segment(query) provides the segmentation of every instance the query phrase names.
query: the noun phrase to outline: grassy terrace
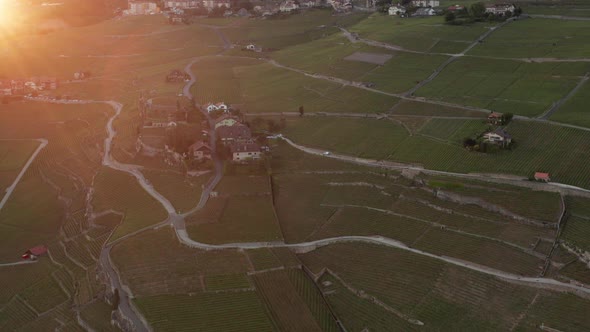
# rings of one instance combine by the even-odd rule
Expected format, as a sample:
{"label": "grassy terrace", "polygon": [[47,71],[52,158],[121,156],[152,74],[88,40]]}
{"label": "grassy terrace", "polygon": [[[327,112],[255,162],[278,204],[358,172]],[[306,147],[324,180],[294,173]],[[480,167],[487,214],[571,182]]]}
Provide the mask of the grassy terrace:
{"label": "grassy terrace", "polygon": [[361,13],[356,13],[352,15],[341,16],[333,15],[330,10],[312,10],[283,19],[257,20],[248,20],[240,22],[234,26],[223,29],[224,32],[232,42],[244,45],[249,43],[253,43],[266,49],[279,49],[290,46],[307,42],[324,37],[338,31],[333,25],[349,26],[365,18],[368,15]]}
{"label": "grassy terrace", "polygon": [[586,107],[590,101],[590,83],[586,82],[564,105],[555,113],[551,116],[550,120],[586,127],[590,128],[590,113]]}
{"label": "grassy terrace", "polygon": [[242,292],[235,292],[215,294],[181,295],[163,295],[138,298],[134,300],[135,303],[146,317],[151,326],[155,329],[161,331],[191,331],[200,330],[245,331],[273,331],[272,324],[265,311],[264,306],[253,291],[246,291]]}
{"label": "grassy terrace", "polygon": [[141,170],[142,172],[149,182],[153,184],[156,190],[169,200],[178,211],[183,212],[187,211],[195,207],[200,199],[203,186],[210,180],[210,174],[205,174],[194,178],[172,171]]}
{"label": "grassy terrace", "polygon": [[[409,317],[423,321],[425,328],[434,326],[446,330],[466,330],[493,331],[510,329],[516,323],[516,330],[530,330],[541,325],[567,328],[572,331],[583,331],[588,323],[587,315],[582,314],[590,304],[588,300],[569,295],[550,292],[511,284],[474,272],[443,264],[431,259],[377,246],[352,244],[325,247],[299,257],[316,273],[325,266],[350,286],[378,299]],[[360,298],[342,285],[340,281],[328,274],[324,274],[320,279],[321,287],[330,304],[347,328],[361,329],[368,326],[377,329],[387,323],[407,327],[403,330],[420,330],[371,302]],[[347,257],[346,264],[336,257]],[[373,267],[381,262],[379,270]],[[548,305],[561,302],[561,306]]]}
{"label": "grassy terrace", "polygon": [[558,20],[534,18],[510,23],[492,34],[481,44],[471,50],[468,54],[500,57],[519,58],[590,58],[590,48],[588,44],[590,33],[587,28],[587,22],[581,21]]}
{"label": "grassy terrace", "polygon": [[[385,49],[367,46],[363,44],[352,44],[345,38],[336,34],[331,36],[308,43],[291,47],[272,54],[273,59],[277,60],[279,63],[314,73],[318,73],[354,81],[370,82],[375,84],[375,88],[384,91],[395,93],[401,93],[413,87],[417,82],[427,77],[443,62],[447,59],[445,56],[402,53],[395,53]],[[356,52],[379,54],[385,54],[393,57],[382,65],[344,59]]]}
{"label": "grassy terrace", "polygon": [[554,181],[590,188],[590,171],[571,172],[572,168],[582,170],[587,169],[589,135],[586,131],[534,122],[514,121],[507,128],[517,143],[515,150],[489,154],[468,152],[456,143],[451,144],[421,136],[408,136],[402,127],[386,120],[350,119],[337,119],[302,118],[288,121],[288,125],[284,132],[286,136],[292,138],[296,143],[340,153],[374,159],[385,159],[400,162],[420,164],[429,169],[465,173],[471,172],[515,174],[527,177],[536,171],[546,171],[551,173]]}
{"label": "grassy terrace", "polygon": [[8,141],[0,140],[0,193],[4,193],[5,189],[12,184],[16,177],[32,154],[39,145],[39,142],[35,141]]}
{"label": "grassy terrace", "polygon": [[435,53],[460,53],[481,35],[487,31],[488,24],[479,24],[472,26],[457,26],[445,25],[440,17],[436,17],[406,20],[381,14],[374,14],[367,19],[362,21],[358,24],[351,27],[351,31],[357,33],[363,38],[394,44],[410,50]]}
{"label": "grassy terrace", "polygon": [[259,293],[264,301],[278,330],[283,331],[338,331],[339,329],[323,299],[313,283],[300,269],[290,269],[268,272],[254,275],[253,278]]}
{"label": "grassy terrace", "polygon": [[204,224],[194,225],[187,227],[188,234],[195,240],[203,242],[212,243],[250,242],[265,241],[280,241],[282,237],[280,229],[274,213],[270,195],[258,196],[236,197],[229,198],[221,214],[220,218],[217,222]]}
{"label": "grassy terrace", "polygon": [[[125,216],[121,224],[115,231],[111,239],[113,240],[144,227],[163,221],[167,216],[166,212],[163,207],[140,186],[135,178],[125,173],[109,169],[104,167],[98,175],[95,181],[95,191],[92,202],[95,210],[100,211],[112,209],[123,212]],[[127,188],[121,192],[120,188]]]}
{"label": "grassy terrace", "polygon": [[485,108],[501,112],[509,112],[520,115],[533,117],[541,114],[549,108],[555,102],[567,95],[576,85],[580,79],[590,68],[589,63],[528,63],[505,60],[483,59],[466,57],[455,61],[445,68],[437,78],[417,91],[415,95],[461,104]]}
{"label": "grassy terrace", "polygon": [[300,106],[304,106],[305,112],[369,113],[384,112],[397,103],[397,98],[391,97],[349,87],[344,87],[339,84],[307,77],[299,73],[294,72],[257,61],[244,59],[237,61],[232,58],[218,58],[199,61],[192,69],[200,80],[192,89],[197,101],[201,103],[220,101],[238,105],[242,112],[251,113],[280,112],[297,112]]}

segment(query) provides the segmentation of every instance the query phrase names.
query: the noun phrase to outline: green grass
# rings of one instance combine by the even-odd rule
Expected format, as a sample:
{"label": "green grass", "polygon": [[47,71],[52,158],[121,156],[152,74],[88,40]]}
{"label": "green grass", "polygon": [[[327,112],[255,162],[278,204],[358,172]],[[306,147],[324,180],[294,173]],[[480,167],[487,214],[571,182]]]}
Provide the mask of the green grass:
{"label": "green grass", "polygon": [[394,44],[411,50],[438,53],[459,53],[486,31],[487,24],[480,24],[461,26],[457,26],[445,25],[442,17],[434,17],[408,20],[402,18],[389,16],[382,14],[375,14],[349,29],[357,33],[363,38]]}
{"label": "green grass", "polygon": [[359,21],[368,15],[361,13],[357,13],[345,16],[332,15],[331,10],[313,10],[302,12],[301,14],[289,16],[285,18],[261,20],[248,20],[243,22],[238,26],[225,29],[223,31],[233,43],[237,43],[241,45],[245,45],[249,43],[253,43],[265,49],[279,49],[290,46],[307,42],[330,35],[339,31],[332,26],[336,25],[349,26]]}
{"label": "green grass", "polygon": [[590,252],[590,240],[589,236],[590,230],[590,218],[586,218],[574,216],[570,216],[567,220],[565,227],[561,236],[561,238],[570,244],[585,251]]}
{"label": "green grass", "polygon": [[20,171],[37,147],[39,146],[39,142],[35,141],[31,141],[7,140],[9,141],[0,140],[0,193],[4,194],[4,190],[11,185]]}
{"label": "green grass", "polygon": [[109,169],[105,167],[97,176],[95,184],[95,191],[92,203],[96,211],[100,211],[112,209],[125,213],[125,216],[121,225],[116,229],[111,239],[113,240],[144,227],[163,221],[167,215],[163,207],[141,187],[135,178],[125,173]]}
{"label": "green grass", "polygon": [[266,176],[234,176],[231,175],[223,177],[215,189],[219,194],[226,195],[250,195],[267,194],[271,192],[269,178]]}
{"label": "green grass", "polygon": [[255,270],[262,270],[275,268],[280,267],[283,265],[279,259],[276,256],[271,249],[266,248],[257,249],[249,250],[246,252]]}
{"label": "green grass", "polygon": [[[458,143],[444,143],[421,136],[405,136],[401,127],[387,121],[341,119],[335,120],[327,119],[306,118],[289,121],[285,132],[286,136],[293,139],[295,143],[364,158],[379,159],[385,158],[392,161],[416,164],[420,164],[429,169],[463,173],[469,172],[511,174],[528,177],[538,170],[551,173],[553,181],[590,188],[590,172],[571,172],[571,168],[583,170],[587,168],[589,134],[581,130],[540,123],[514,120],[507,128],[516,143],[515,149],[488,154],[467,151]],[[336,126],[343,123],[346,125]]]}
{"label": "green grass", "polygon": [[[367,299],[362,299],[347,289],[336,279],[328,274],[324,274],[319,280],[320,284],[328,302],[341,322],[348,329],[356,331],[361,331],[367,329],[371,331],[407,331],[418,330],[409,323]],[[323,283],[326,283],[324,287]]]}
{"label": "green grass", "polygon": [[198,203],[201,197],[202,187],[208,182],[210,177],[208,173],[197,177],[186,176],[182,174],[174,172],[157,171],[149,170],[142,170],[142,172],[149,182],[154,185],[155,189],[170,201],[178,211],[183,212],[187,211],[195,207]]}
{"label": "green grass", "polygon": [[551,120],[576,125],[586,127],[590,127],[590,113],[587,109],[586,106],[590,100],[588,96],[590,96],[590,85],[587,81],[577,92],[550,117]]}
{"label": "green grass", "polygon": [[34,284],[30,287],[24,290],[20,295],[27,302],[39,313],[43,313],[68,300],[67,296],[61,289],[54,279],[49,276]]}
{"label": "green grass", "polygon": [[[323,331],[306,302],[297,291],[288,274],[285,270],[280,270],[253,275],[257,290],[266,305],[275,324],[277,329],[281,331]],[[327,326],[331,327],[331,330],[337,331],[334,320],[330,326],[326,321],[330,319],[329,312],[323,311],[323,319]],[[316,297],[315,300],[319,302],[318,305],[323,305],[321,297]],[[313,285],[306,285],[309,291],[313,291]]]}
{"label": "green grass", "polygon": [[232,331],[273,331],[272,326],[262,304],[258,299],[255,292],[234,292],[230,293],[186,295],[164,295],[134,299],[135,303],[146,318],[148,322],[156,331],[184,331],[207,330]]}
{"label": "green grass", "polygon": [[[304,70],[313,73],[319,73],[344,79],[355,81],[371,82],[375,84],[375,88],[384,91],[395,93],[403,92],[414,86],[416,82],[426,78],[447,58],[443,56],[431,55],[421,55],[402,53],[395,54],[382,48],[371,47],[359,43],[353,44],[341,35],[333,35],[312,42],[284,49],[279,52],[273,53],[272,57],[281,64]],[[394,56],[383,65],[372,64],[364,62],[345,60],[345,58],[356,52],[387,54]]]}
{"label": "green grass", "polygon": [[378,94],[351,87],[343,87],[339,84],[319,79],[310,78],[295,72],[280,68],[276,68],[269,64],[261,64],[256,66],[237,68],[236,73],[240,80],[244,105],[243,111],[250,113],[279,112],[297,112],[300,106],[304,107],[305,112],[367,113],[377,113],[384,112],[397,102],[397,98]]}
{"label": "green grass", "polygon": [[339,152],[360,157],[372,157],[376,159],[384,159],[403,143],[408,134],[404,128],[394,122],[386,120],[333,118],[305,118],[301,119],[288,119],[284,134],[295,142],[302,145],[324,149],[335,152]]}
{"label": "green grass", "polygon": [[483,119],[487,116],[485,112],[479,112],[432,104],[405,100],[401,100],[392,110],[393,115],[427,116],[437,116],[462,117],[479,118]]}
{"label": "green grass", "polygon": [[515,331],[530,331],[536,329],[542,325],[547,327],[564,331],[585,331],[590,323],[590,318],[587,313],[590,308],[590,301],[571,294],[564,294],[552,293],[550,294],[542,294],[528,312]]}
{"label": "green grass", "polygon": [[102,301],[98,301],[86,307],[80,312],[82,319],[92,327],[97,330],[104,331],[117,331],[118,329],[110,324],[112,308],[112,306]]}
{"label": "green grass", "polygon": [[519,62],[514,61],[470,58],[462,58],[448,65],[434,80],[417,91],[415,95],[461,104],[490,109],[495,111],[512,113],[525,116],[538,116],[573,89],[579,80],[579,76],[584,75],[589,68],[587,64],[553,63],[544,63],[540,64]]}
{"label": "green grass", "polygon": [[444,140],[452,141],[454,143],[462,143],[462,140],[466,137],[475,137],[484,132],[487,126],[483,120],[467,120],[445,119],[432,119],[421,128],[419,132],[420,134]]}
{"label": "green grass", "polygon": [[206,291],[216,291],[237,289],[241,289],[252,288],[248,278],[245,274],[231,274],[227,275],[207,275],[204,279]]}
{"label": "green grass", "polygon": [[277,241],[282,239],[281,231],[275,216],[270,195],[263,196],[230,197],[218,222],[212,223],[193,225],[187,226],[187,230],[191,238],[201,242],[214,243],[248,242],[267,241]]}
{"label": "green grass", "polygon": [[494,32],[484,42],[471,50],[469,54],[501,57],[528,58],[541,58],[545,57],[558,58],[590,58],[590,49],[587,42],[590,38],[590,32],[585,28],[588,22],[534,18],[532,19],[515,21]]}

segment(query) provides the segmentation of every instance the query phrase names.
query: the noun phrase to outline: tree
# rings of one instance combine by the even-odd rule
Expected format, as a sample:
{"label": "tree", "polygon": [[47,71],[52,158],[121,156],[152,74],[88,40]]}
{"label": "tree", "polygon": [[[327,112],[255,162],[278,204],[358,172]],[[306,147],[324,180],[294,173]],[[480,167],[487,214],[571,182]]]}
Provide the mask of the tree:
{"label": "tree", "polygon": [[299,107],[299,112],[300,116],[303,116],[304,114],[304,107],[302,106]]}
{"label": "tree", "polygon": [[502,116],[501,121],[504,126],[509,124],[511,121],[513,117],[513,114],[511,113],[504,113]]}
{"label": "tree", "polygon": [[486,10],[485,6],[482,2],[478,2],[473,4],[469,7],[469,14],[474,18],[482,18],[484,15]]}
{"label": "tree", "polygon": [[445,22],[452,22],[456,19],[456,15],[452,12],[450,11],[446,13],[445,18]]}
{"label": "tree", "polygon": [[113,295],[112,304],[112,310],[117,310],[120,303],[120,299],[119,292],[117,288],[116,287]]}
{"label": "tree", "polygon": [[514,11],[514,16],[517,17],[521,16],[522,12],[522,8],[520,7],[516,7]]}

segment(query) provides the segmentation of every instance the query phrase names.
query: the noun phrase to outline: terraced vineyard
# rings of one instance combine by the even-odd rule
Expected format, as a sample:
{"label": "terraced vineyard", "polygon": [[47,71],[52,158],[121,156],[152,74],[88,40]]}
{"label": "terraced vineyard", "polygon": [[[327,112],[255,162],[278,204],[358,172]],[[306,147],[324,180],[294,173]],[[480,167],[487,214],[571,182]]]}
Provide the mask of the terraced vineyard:
{"label": "terraced vineyard", "polygon": [[[333,319],[325,305],[322,298],[319,294],[309,294],[317,291],[312,284],[306,283],[305,278],[301,271],[295,270],[293,272],[282,270],[253,275],[258,290],[265,303],[278,330],[283,331],[298,331],[302,329],[309,331],[337,331],[338,329]],[[307,299],[311,301],[316,312],[312,313],[311,309],[296,288],[296,285],[300,285],[301,291],[312,296]],[[303,282],[298,284],[292,284],[289,274],[293,274],[293,280]]]}
{"label": "terraced vineyard", "polygon": [[[124,213],[125,216],[121,224],[116,230],[112,238],[113,240],[128,233],[150,225],[163,221],[166,217],[166,212],[158,202],[142,189],[134,178],[127,174],[106,168],[100,172],[95,181],[95,192],[92,203],[95,209],[99,211],[113,209]],[[116,190],[122,186],[128,189],[124,191]]]}
{"label": "terraced vineyard", "polygon": [[203,293],[191,296],[187,295],[162,295],[134,299],[135,303],[146,317],[151,326],[160,331],[189,331],[209,329],[223,331],[273,331],[272,324],[266,313],[263,305],[253,291],[236,292],[213,294]]}

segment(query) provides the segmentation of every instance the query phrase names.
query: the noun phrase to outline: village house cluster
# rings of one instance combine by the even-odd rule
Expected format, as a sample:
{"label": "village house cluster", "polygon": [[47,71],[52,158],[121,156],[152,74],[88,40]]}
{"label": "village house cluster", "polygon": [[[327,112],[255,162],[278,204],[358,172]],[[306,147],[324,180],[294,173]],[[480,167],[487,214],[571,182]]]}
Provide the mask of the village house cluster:
{"label": "village house cluster", "polygon": [[[254,139],[250,128],[244,124],[235,116],[231,114],[224,103],[218,103],[218,105],[222,105],[226,108],[217,109],[223,114],[214,120],[214,128],[218,141],[223,146],[230,151],[231,161],[237,163],[245,163],[261,159],[262,150],[260,145]],[[206,106],[208,113],[211,107],[217,104],[210,104]]]}
{"label": "village house cluster", "polygon": [[[412,0],[409,4],[405,6],[400,3],[390,6],[388,10],[388,14],[393,16],[408,17],[411,12],[411,16],[418,17],[441,15],[445,12],[449,12],[456,13],[467,10],[465,6],[459,5],[453,5],[446,8],[440,8],[440,0]],[[500,16],[505,16],[507,13],[514,14],[517,8],[514,4],[508,3],[491,3],[485,4],[485,13],[489,15]]]}
{"label": "village house cluster", "polygon": [[26,79],[0,79],[0,95],[6,96],[23,95],[39,91],[48,90],[53,90],[57,89],[58,85],[58,80],[53,77],[33,77]]}
{"label": "village house cluster", "polygon": [[297,11],[301,9],[305,9],[317,7],[332,7],[335,11],[340,12],[351,10],[353,6],[352,0],[306,0],[300,1],[296,0],[270,1],[249,1],[251,5],[250,11],[242,7],[234,8],[235,7],[230,0],[184,0],[166,1],[144,0],[128,0],[128,9],[123,11],[123,15],[153,15],[163,13],[170,16],[171,22],[176,23],[183,22],[181,17],[187,10],[204,9],[207,13],[221,8],[226,10],[223,16],[233,16],[248,17],[253,15],[262,16],[269,16],[281,13],[288,13]]}

